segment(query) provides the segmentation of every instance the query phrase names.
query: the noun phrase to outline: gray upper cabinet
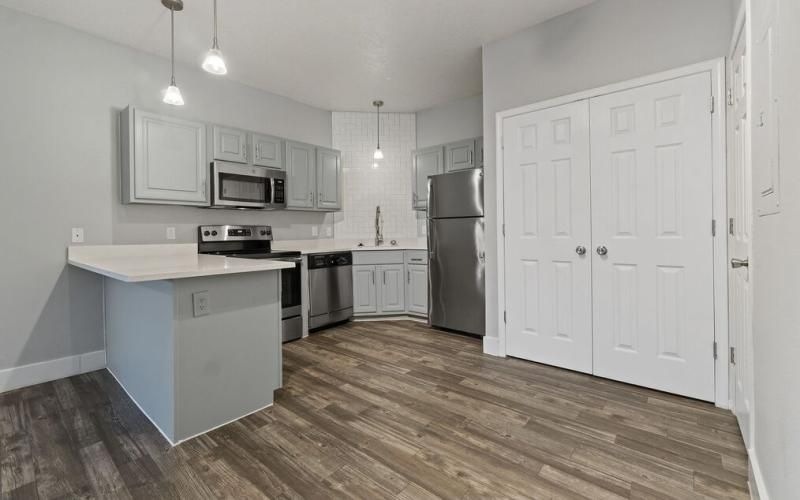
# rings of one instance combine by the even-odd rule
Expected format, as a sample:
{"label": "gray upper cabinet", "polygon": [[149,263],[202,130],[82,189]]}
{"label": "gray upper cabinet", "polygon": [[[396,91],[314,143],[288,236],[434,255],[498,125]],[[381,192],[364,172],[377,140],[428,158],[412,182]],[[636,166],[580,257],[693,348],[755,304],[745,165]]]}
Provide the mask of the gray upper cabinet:
{"label": "gray upper cabinet", "polygon": [[287,208],[296,208],[313,209],[315,205],[315,197],[316,187],[315,183],[316,171],[315,165],[316,159],[314,146],[290,141],[286,141],[287,198]]}
{"label": "gray upper cabinet", "polygon": [[475,140],[471,139],[449,144],[445,145],[446,162],[445,169],[447,172],[464,169],[475,168]]}
{"label": "gray upper cabinet", "polygon": [[283,140],[277,137],[254,133],[251,137],[251,156],[253,165],[284,170],[283,155]]}
{"label": "gray upper cabinet", "polygon": [[342,197],[342,177],[341,152],[335,150],[324,148],[317,148],[316,161],[316,208],[323,210],[340,210],[342,207],[341,195]]}
{"label": "gray upper cabinet", "polygon": [[213,159],[218,160],[241,163],[248,163],[247,144],[247,132],[242,130],[215,125],[212,128],[213,152]]}
{"label": "gray upper cabinet", "polygon": [[444,158],[443,149],[440,145],[435,147],[418,150],[413,153],[413,199],[412,201],[414,210],[427,210],[427,205],[428,188],[427,185],[429,176],[439,174],[444,172]]}
{"label": "gray upper cabinet", "polygon": [[209,169],[206,160],[206,126],[202,123],[168,117],[129,106],[120,115],[121,146],[122,150],[121,194],[123,203],[179,204],[204,206],[208,204],[207,182]]}

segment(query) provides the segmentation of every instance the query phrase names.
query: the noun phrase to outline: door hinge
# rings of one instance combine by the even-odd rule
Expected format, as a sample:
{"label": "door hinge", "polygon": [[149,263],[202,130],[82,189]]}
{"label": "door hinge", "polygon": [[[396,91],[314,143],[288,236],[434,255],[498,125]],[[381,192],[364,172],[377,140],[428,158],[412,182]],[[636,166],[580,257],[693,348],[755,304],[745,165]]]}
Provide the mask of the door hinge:
{"label": "door hinge", "polygon": [[730,347],[730,363],[734,365],[736,364],[735,357],[735,347]]}
{"label": "door hinge", "polygon": [[727,102],[729,106],[733,106],[733,93],[731,88],[728,88],[727,91]]}
{"label": "door hinge", "polygon": [[714,341],[713,344],[713,358],[716,360],[718,357],[718,345],[716,341]]}
{"label": "door hinge", "polygon": [[728,229],[729,235],[734,235],[734,218],[729,218]]}
{"label": "door hinge", "polygon": [[716,220],[714,219],[712,219],[711,224],[711,231],[712,237],[715,237],[716,235]]}
{"label": "door hinge", "polygon": [[710,98],[710,112],[713,114],[715,111],[715,99],[713,95]]}
{"label": "door hinge", "polygon": [[507,323],[507,313],[505,310],[503,313],[503,317],[504,323]]}

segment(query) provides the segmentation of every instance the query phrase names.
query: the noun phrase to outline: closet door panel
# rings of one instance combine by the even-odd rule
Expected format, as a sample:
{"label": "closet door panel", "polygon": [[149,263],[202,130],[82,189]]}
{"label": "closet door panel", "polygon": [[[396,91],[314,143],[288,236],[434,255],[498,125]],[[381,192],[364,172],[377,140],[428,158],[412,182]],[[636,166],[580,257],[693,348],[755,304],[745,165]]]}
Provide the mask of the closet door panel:
{"label": "closet door panel", "polygon": [[712,210],[711,79],[706,72],[591,99],[591,177],[593,253],[594,371],[596,375],[707,400],[714,400],[714,367],[713,352],[714,328]]}
{"label": "closet door panel", "polygon": [[507,323],[507,351],[509,355],[580,371],[592,372],[591,256],[587,253],[591,242],[590,215],[589,123],[588,102],[584,100],[557,107],[506,118],[503,125],[504,160],[505,236]]}

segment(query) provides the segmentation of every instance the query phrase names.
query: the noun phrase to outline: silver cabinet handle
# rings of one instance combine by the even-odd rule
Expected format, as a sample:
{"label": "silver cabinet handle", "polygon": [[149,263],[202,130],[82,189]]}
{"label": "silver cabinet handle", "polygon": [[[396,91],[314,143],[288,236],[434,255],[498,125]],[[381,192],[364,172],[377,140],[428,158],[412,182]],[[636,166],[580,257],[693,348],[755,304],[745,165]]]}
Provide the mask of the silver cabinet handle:
{"label": "silver cabinet handle", "polygon": [[740,259],[732,258],[731,261],[731,268],[736,269],[744,267],[749,268],[749,260],[748,258],[744,259]]}
{"label": "silver cabinet handle", "polygon": [[468,151],[469,159],[468,161],[471,166],[473,163],[473,153],[472,151]]}
{"label": "silver cabinet handle", "polygon": [[575,250],[578,255],[581,256],[585,255],[586,253],[586,248],[583,246],[577,246]]}
{"label": "silver cabinet handle", "polygon": [[371,271],[372,283],[374,286],[375,284],[375,271]]}
{"label": "silver cabinet handle", "polygon": [[256,158],[260,159],[261,155],[260,154],[260,144],[257,144],[256,146],[256,150],[255,154]]}
{"label": "silver cabinet handle", "polygon": [[603,247],[602,245],[597,247],[596,251],[598,255],[603,256],[607,255],[608,251],[608,250],[604,245]]}
{"label": "silver cabinet handle", "polygon": [[407,271],[407,281],[410,285],[410,271],[411,270]]}
{"label": "silver cabinet handle", "polygon": [[383,272],[382,273],[383,284],[385,287],[386,283],[386,272],[385,271]]}

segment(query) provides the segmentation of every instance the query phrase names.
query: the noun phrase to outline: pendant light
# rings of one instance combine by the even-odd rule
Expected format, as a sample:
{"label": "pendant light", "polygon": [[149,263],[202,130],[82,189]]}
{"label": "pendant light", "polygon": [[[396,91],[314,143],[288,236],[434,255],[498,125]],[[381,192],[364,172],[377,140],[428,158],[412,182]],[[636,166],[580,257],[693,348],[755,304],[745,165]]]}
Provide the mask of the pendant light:
{"label": "pendant light", "polygon": [[167,104],[178,106],[184,105],[184,101],[179,88],[177,87],[175,79],[174,31],[174,12],[183,10],[183,0],[161,0],[161,3],[170,10],[171,30],[171,78],[169,87],[166,90],[162,101]]}
{"label": "pendant light", "polygon": [[210,73],[216,75],[225,75],[227,72],[227,68],[218,44],[217,25],[217,0],[213,0],[213,37],[212,46],[206,55],[201,68]]}
{"label": "pendant light", "polygon": [[377,147],[373,155],[373,159],[376,160],[373,164],[373,168],[377,168],[378,164],[377,160],[381,160],[385,157],[380,147],[380,109],[385,103],[381,100],[376,100],[372,102],[372,105],[376,107],[377,111]]}

